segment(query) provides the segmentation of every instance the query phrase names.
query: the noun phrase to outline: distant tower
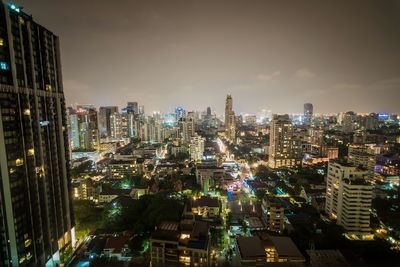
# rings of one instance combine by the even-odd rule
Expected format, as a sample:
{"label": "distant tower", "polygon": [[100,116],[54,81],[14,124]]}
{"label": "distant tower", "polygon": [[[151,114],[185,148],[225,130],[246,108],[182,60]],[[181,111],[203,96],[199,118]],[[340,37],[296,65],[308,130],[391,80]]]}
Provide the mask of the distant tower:
{"label": "distant tower", "polygon": [[311,103],[305,103],[304,106],[304,124],[309,125],[311,125],[312,120],[313,116],[313,104]]}
{"label": "distant tower", "polygon": [[208,118],[210,118],[212,114],[211,112],[211,108],[209,107],[207,107],[207,114],[206,114]]}
{"label": "distant tower", "polygon": [[229,94],[228,94],[226,99],[225,112],[225,128],[226,136],[231,142],[235,142],[236,133],[235,120],[235,114],[233,110],[233,103],[232,96]]}
{"label": "distant tower", "polygon": [[138,102],[129,102],[127,103],[126,112],[128,113],[135,114],[135,115],[139,113],[138,106]]}
{"label": "distant tower", "polygon": [[181,107],[179,106],[175,108],[176,119],[178,120],[184,117],[185,117],[186,113],[186,111]]}

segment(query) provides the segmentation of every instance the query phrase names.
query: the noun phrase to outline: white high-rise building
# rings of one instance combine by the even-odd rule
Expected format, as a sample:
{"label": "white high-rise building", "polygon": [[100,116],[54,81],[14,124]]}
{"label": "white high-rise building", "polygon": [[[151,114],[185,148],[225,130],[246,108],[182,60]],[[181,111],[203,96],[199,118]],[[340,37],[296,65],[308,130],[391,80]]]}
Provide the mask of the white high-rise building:
{"label": "white high-rise building", "polygon": [[80,143],[79,138],[80,140],[79,131],[79,126],[77,114],[69,114],[68,118],[69,120],[70,139],[70,147],[72,150],[77,149],[80,147]]}
{"label": "white high-rise building", "polygon": [[335,219],[337,224],[343,226],[349,236],[356,236],[359,238],[366,238],[370,236],[370,212],[373,189],[371,184],[366,181],[367,171],[360,169],[350,164],[335,162],[330,162],[328,167],[327,184],[325,211],[331,219]]}
{"label": "white high-rise building", "polygon": [[374,169],[376,162],[375,154],[374,154],[372,149],[365,145],[353,145],[355,144],[348,146],[348,161],[355,166],[359,166],[362,167],[366,169],[370,178],[374,177]]}

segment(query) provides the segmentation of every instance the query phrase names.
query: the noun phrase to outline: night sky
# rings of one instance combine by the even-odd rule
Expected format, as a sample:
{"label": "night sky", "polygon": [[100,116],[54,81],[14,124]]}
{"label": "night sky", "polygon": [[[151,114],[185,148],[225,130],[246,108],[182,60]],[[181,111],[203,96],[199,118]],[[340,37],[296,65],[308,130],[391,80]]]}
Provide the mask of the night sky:
{"label": "night sky", "polygon": [[68,0],[64,1],[44,0],[14,1],[23,6],[26,13],[33,14],[34,19],[60,37],[65,94],[69,104],[84,103],[124,106],[127,101],[137,101],[145,106],[147,113],[156,110],[167,111],[178,105],[188,109],[205,110],[208,105],[216,112],[223,112],[226,93],[232,93],[235,112],[254,113],[262,109],[270,109],[274,112],[302,112],[303,102],[313,102],[315,112],[336,112],[352,110],[360,112],[381,111],[400,112],[400,1],[395,0],[323,1],[280,0],[202,1],[149,0],[137,1]]}

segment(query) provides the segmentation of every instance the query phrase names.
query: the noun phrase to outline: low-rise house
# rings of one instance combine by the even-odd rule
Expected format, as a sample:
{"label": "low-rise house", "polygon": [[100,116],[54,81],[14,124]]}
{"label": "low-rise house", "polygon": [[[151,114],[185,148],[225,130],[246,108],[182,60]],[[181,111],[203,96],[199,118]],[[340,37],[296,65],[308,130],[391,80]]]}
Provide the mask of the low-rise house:
{"label": "low-rise house", "polygon": [[208,223],[202,221],[184,220],[180,222],[162,222],[153,233],[150,239],[151,264],[154,266],[179,266],[183,265],[192,266],[210,266],[210,240]]}
{"label": "low-rise house", "polygon": [[306,260],[297,247],[289,237],[277,236],[268,236],[265,238],[261,238],[257,236],[248,237],[240,236],[236,238],[236,247],[241,266],[267,266],[270,264],[273,266],[278,263],[285,264],[281,266],[303,266]]}

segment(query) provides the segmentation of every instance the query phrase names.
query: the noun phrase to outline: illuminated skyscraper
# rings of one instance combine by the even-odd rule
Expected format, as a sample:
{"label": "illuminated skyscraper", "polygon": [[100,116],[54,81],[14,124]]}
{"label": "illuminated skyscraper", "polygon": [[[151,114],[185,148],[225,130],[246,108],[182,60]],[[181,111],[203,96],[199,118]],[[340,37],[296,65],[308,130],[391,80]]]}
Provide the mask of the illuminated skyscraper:
{"label": "illuminated skyscraper", "polygon": [[236,136],[235,118],[235,114],[233,110],[233,102],[231,94],[227,95],[225,107],[225,132],[227,139],[231,141],[231,142],[235,142]]}
{"label": "illuminated skyscraper", "polygon": [[98,118],[98,114],[95,107],[92,105],[78,105],[76,110],[69,107],[68,110],[68,126],[70,146],[72,150],[82,149],[85,150],[95,150],[99,148],[99,139]]}
{"label": "illuminated skyscraper", "polygon": [[292,123],[290,120],[288,114],[285,115],[274,115],[270,128],[269,164],[270,168],[288,167],[292,167],[297,165],[301,165],[302,157],[301,141],[294,135],[294,131]]}
{"label": "illuminated skyscraper", "polygon": [[22,12],[16,5],[0,3],[0,156],[0,266],[57,266],[59,259],[59,251],[74,240],[73,219],[70,191],[69,158],[66,119],[66,113],[60,61],[59,38],[42,26],[33,21],[32,17]]}

